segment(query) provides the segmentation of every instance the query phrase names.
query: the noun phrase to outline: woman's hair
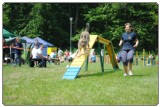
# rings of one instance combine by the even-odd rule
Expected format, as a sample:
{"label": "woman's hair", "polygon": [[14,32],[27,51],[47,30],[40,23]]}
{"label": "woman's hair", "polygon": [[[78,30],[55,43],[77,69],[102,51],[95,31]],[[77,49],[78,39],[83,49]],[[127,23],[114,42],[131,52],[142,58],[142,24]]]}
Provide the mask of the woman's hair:
{"label": "woman's hair", "polygon": [[131,31],[134,31],[134,29],[131,23],[125,23],[125,26],[129,25],[129,26],[131,29]]}

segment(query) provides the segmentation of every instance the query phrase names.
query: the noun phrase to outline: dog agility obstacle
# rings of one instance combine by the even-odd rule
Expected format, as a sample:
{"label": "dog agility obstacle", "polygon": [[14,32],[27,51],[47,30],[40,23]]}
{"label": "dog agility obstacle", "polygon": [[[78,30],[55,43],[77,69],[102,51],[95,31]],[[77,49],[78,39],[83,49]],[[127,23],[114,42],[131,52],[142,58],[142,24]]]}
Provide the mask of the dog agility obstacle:
{"label": "dog agility obstacle", "polygon": [[[86,54],[84,54],[78,57],[78,56],[75,57],[71,64],[68,68],[64,75],[63,74],[63,79],[68,79],[72,80],[76,78],[82,67],[86,59],[86,71],[88,68],[88,57],[91,50],[96,41],[102,44],[104,44],[108,52],[110,59],[111,59],[112,67],[115,69],[119,68],[118,65],[113,48],[111,41],[105,39],[97,35],[90,35],[90,39],[89,46],[91,47],[87,48],[86,52],[87,50]],[[104,61],[101,55],[100,56],[101,67],[101,71],[104,72]],[[99,51],[100,55],[102,53],[100,53],[100,48]]]}

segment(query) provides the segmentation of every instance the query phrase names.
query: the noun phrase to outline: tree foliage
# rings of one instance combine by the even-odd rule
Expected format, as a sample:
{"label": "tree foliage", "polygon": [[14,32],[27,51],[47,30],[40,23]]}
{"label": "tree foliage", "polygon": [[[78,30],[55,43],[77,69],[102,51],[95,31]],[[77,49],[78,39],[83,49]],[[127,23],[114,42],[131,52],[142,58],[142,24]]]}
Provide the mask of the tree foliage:
{"label": "tree foliage", "polygon": [[140,42],[138,50],[142,50],[144,48],[148,50],[158,51],[158,4],[154,3],[4,3],[3,6],[3,28],[4,28],[18,35],[23,36],[34,37],[39,36],[44,39],[54,44],[59,47],[65,48],[69,48],[70,34],[70,23],[69,18],[73,16],[73,30],[72,41],[75,48],[77,47],[77,41],[79,37],[80,32],[82,32],[85,26],[85,23],[89,22],[91,27],[90,32],[92,34],[97,34],[107,39],[112,41],[114,46],[118,49],[118,44],[122,34],[124,31],[124,24],[128,22],[132,23],[138,36]]}

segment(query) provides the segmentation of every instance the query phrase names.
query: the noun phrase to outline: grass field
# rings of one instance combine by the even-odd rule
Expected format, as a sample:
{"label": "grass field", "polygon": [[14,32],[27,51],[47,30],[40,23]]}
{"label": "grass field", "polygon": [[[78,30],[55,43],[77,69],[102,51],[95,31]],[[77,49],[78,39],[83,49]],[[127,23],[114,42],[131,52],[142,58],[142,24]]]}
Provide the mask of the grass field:
{"label": "grass field", "polygon": [[75,80],[63,80],[62,77],[66,70],[66,65],[69,63],[65,62],[60,65],[48,64],[46,68],[39,68],[37,67],[31,68],[26,65],[22,65],[22,67],[14,67],[11,65],[3,65],[3,72],[2,79],[3,77],[2,101],[4,105],[156,105],[159,103],[158,82],[158,65],[152,66],[148,66],[144,67],[141,63],[137,66],[133,65],[134,76],[130,77],[128,76],[124,78],[123,73],[122,64],[119,70],[113,70],[111,64],[105,64],[105,72],[101,74],[100,62],[89,64],[88,71],[84,71],[84,66],[78,76]]}

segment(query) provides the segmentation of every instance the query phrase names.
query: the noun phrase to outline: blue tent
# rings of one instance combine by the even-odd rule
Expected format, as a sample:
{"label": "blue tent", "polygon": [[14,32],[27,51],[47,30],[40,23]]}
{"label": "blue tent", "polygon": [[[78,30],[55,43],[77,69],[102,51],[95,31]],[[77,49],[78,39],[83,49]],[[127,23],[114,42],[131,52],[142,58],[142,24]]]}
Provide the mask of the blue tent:
{"label": "blue tent", "polygon": [[[5,39],[7,45],[9,45],[15,42],[15,41],[17,37],[12,37],[14,38],[9,38]],[[21,43],[26,43],[26,40],[25,40],[20,37],[18,37]]]}
{"label": "blue tent", "polygon": [[39,43],[43,44],[43,45],[48,47],[49,46],[54,46],[54,45],[38,37],[37,37],[32,40],[36,40],[37,39]]}
{"label": "blue tent", "polygon": [[[25,49],[31,48],[31,45],[34,44],[35,41],[32,39],[28,37],[24,36],[20,38],[26,41],[26,42],[27,43],[22,45],[26,48]],[[25,50],[24,52],[26,61],[28,62],[28,58],[30,57],[30,52]]]}
{"label": "blue tent", "polygon": [[25,36],[21,37],[21,39],[26,40],[26,43],[31,44],[35,43],[34,42],[34,40]]}
{"label": "blue tent", "polygon": [[32,40],[36,40],[37,39],[39,43],[44,45],[44,47],[42,53],[44,56],[47,56],[47,48],[50,46],[54,46],[54,45],[38,37],[37,37]]}

